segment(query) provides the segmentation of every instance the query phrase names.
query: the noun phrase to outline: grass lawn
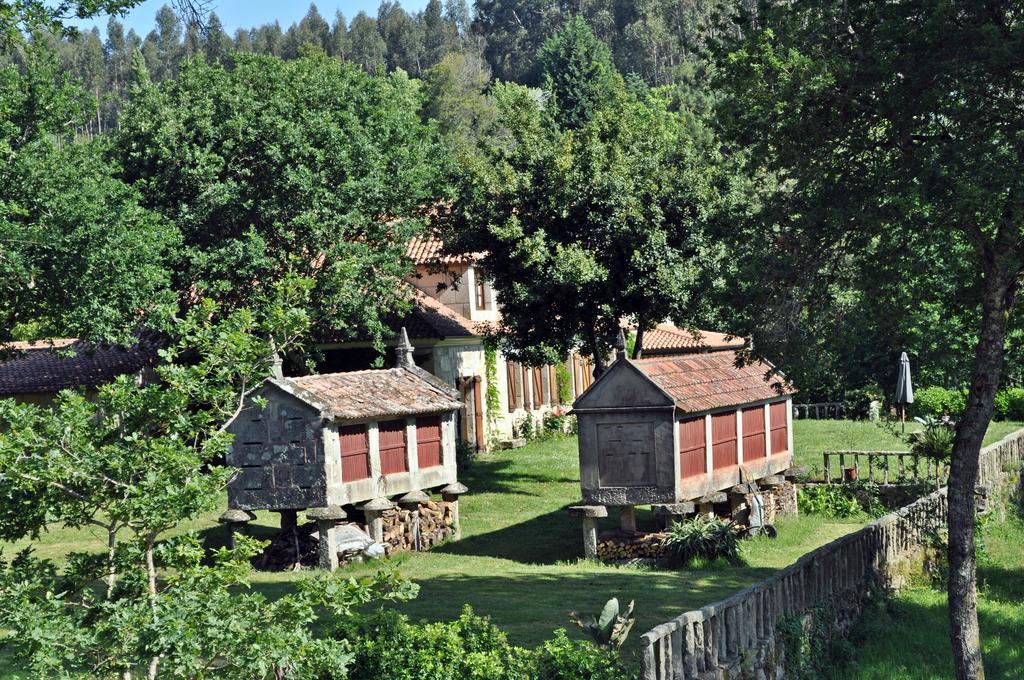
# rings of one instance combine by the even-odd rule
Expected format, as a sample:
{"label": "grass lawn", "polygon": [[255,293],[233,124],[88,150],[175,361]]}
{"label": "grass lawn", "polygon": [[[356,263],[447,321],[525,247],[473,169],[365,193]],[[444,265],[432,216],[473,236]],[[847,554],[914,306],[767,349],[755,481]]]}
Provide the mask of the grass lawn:
{"label": "grass lawn", "polygon": [[[638,634],[684,611],[723,598],[788,564],[805,553],[861,526],[854,520],[828,522],[814,516],[781,521],[777,540],[757,539],[742,542],[746,567],[719,564],[674,572],[588,563],[580,560],[582,545],[579,520],[569,517],[565,509],[580,499],[576,438],[532,443],[525,448],[479,455],[469,471],[459,477],[472,491],[462,499],[463,540],[423,553],[407,553],[392,560],[403,575],[422,586],[419,598],[401,606],[414,619],[442,620],[456,617],[465,603],[494,619],[517,644],[534,645],[549,637],[555,628],[568,626],[567,612],[574,609],[596,612],[610,596],[636,600]],[[798,461],[811,465],[824,449],[898,448],[888,433],[869,422],[795,421],[795,439]],[[103,537],[94,532],[53,527],[35,546],[38,556],[60,559],[70,551],[102,551]],[[284,592],[310,572],[255,573],[255,586],[271,596]],[[201,532],[209,546],[221,545],[226,538],[225,529],[216,523],[220,511],[208,513],[179,530]],[[257,536],[267,537],[277,529],[277,514],[261,512],[253,528]],[[374,564],[348,566],[338,573],[343,576],[364,574],[378,567]],[[989,441],[999,438],[1020,424],[998,423],[990,430]],[[643,510],[637,514],[640,525],[650,526],[651,516]],[[618,518],[604,520],[613,527]]]}
{"label": "grass lawn", "polygon": [[[580,562],[582,543],[579,520],[568,516],[566,508],[580,499],[576,438],[534,443],[522,449],[480,455],[469,472],[459,476],[472,492],[462,499],[463,540],[427,552],[405,554],[393,559],[402,574],[421,585],[420,597],[401,607],[415,619],[446,620],[457,616],[465,603],[479,613],[489,615],[518,644],[533,645],[549,637],[555,628],[568,626],[567,612],[574,609],[598,611],[608,598],[635,599],[638,620],[634,630],[639,633],[682,612],[722,598],[766,576],[810,550],[861,526],[854,521],[829,522],[816,518],[796,518],[780,523],[777,540],[758,539],[742,542],[747,566],[712,565],[705,568],[670,572]],[[102,537],[89,531],[54,528],[36,544],[38,556],[60,558],[71,550],[102,550]],[[308,572],[256,573],[255,586],[271,595],[282,593],[297,579],[305,578]],[[209,545],[219,545],[226,539],[225,530],[215,523],[216,511],[182,528],[201,532]],[[278,515],[260,512],[253,532],[264,537],[274,531]],[[341,569],[340,575],[363,574],[378,567],[370,563]],[[649,513],[639,512],[640,526],[652,522]],[[610,527],[618,518],[609,517]]]}
{"label": "grass lawn", "polygon": [[[950,649],[947,599],[943,589],[924,586],[903,591],[881,611],[873,612],[859,623],[854,641],[857,650],[853,665],[837,676],[848,680],[926,680],[953,677],[952,655]],[[1012,516],[1004,521],[987,526],[984,531],[987,554],[979,560],[979,616],[986,673],[989,678],[1019,678],[1024,671],[1024,552],[1019,548],[1024,542],[1024,520],[1017,516]]]}
{"label": "grass lawn", "polygon": [[[907,443],[880,425],[867,421],[831,420],[794,420],[794,464],[809,467],[817,478],[823,474],[822,453],[826,451],[852,450],[871,451],[909,451]],[[1023,427],[1024,423],[1007,421],[991,423],[984,441],[986,446]],[[921,428],[915,423],[907,425],[908,432]]]}

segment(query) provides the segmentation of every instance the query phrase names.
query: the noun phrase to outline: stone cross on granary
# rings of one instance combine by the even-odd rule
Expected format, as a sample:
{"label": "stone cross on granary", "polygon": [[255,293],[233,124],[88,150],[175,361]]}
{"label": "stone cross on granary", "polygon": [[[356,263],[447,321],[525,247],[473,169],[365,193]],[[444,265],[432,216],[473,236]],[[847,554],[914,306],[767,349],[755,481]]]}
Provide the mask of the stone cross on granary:
{"label": "stone cross on granary", "polygon": [[646,423],[624,423],[622,424],[602,424],[598,429],[598,438],[600,453],[600,473],[602,479],[613,479],[623,486],[654,484],[653,473],[654,456],[651,446],[651,427]]}

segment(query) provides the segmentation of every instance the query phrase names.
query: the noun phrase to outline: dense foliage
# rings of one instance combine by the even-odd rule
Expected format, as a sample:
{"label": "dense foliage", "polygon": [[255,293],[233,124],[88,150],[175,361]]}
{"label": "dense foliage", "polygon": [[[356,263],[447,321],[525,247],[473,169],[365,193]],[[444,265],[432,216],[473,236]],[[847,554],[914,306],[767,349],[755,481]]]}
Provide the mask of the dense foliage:
{"label": "dense foliage", "polygon": [[402,73],[378,77],[321,56],[286,62],[271,57],[240,56],[232,70],[194,60],[184,64],[177,80],[134,87],[111,152],[122,168],[123,178],[140,189],[145,206],[177,225],[183,243],[174,264],[174,287],[183,306],[198,297],[212,297],[234,309],[251,305],[287,274],[303,276],[315,282],[310,312],[315,333],[319,336],[377,338],[382,334],[381,318],[397,306],[401,279],[408,272],[403,246],[417,226],[413,211],[432,195],[439,160],[432,129],[419,122],[419,87]]}
{"label": "dense foliage", "polygon": [[722,190],[711,150],[705,147],[692,119],[672,109],[670,100],[654,94],[641,100],[624,89],[617,74],[577,68],[595,49],[587,27],[574,22],[545,45],[546,79],[557,86],[556,94],[543,106],[526,88],[505,84],[494,88],[501,124],[508,134],[492,139],[473,162],[466,162],[457,170],[455,204],[443,221],[448,249],[454,252],[486,252],[480,267],[494,283],[502,314],[497,333],[507,354],[530,363],[555,363],[575,347],[583,347],[601,369],[622,319],[628,318],[645,330],[669,316],[689,321],[700,313],[702,300],[691,293],[709,272],[717,252],[704,234]]}
{"label": "dense foliage", "polygon": [[562,629],[534,651],[510,645],[504,634],[487,619],[474,615],[467,606],[456,621],[433,623],[411,623],[405,616],[393,611],[383,611],[359,619],[344,635],[353,642],[353,661],[348,677],[354,680],[373,680],[386,677],[398,680],[618,680],[635,677],[635,670],[625,666],[616,651],[598,648],[580,641],[570,641]]}

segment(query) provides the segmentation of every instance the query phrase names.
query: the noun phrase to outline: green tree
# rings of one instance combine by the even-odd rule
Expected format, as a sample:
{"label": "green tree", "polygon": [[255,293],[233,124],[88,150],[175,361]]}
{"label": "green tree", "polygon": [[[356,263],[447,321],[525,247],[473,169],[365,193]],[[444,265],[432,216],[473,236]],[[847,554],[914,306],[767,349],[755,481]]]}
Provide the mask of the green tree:
{"label": "green tree", "polygon": [[534,60],[538,50],[545,40],[556,32],[566,16],[561,7],[562,3],[555,0],[476,0],[473,31],[486,38],[485,55],[496,77],[500,79],[524,83],[529,81],[534,72]]}
{"label": "green tree", "polygon": [[89,338],[110,337],[127,338],[142,320],[166,317],[170,278],[165,258],[178,242],[176,230],[154,213],[139,207],[140,194],[124,183],[104,159],[102,141],[76,143],[71,137],[76,127],[92,119],[96,102],[76,84],[67,82],[55,55],[36,42],[26,46],[24,67],[0,67],[0,213],[0,344],[27,326],[48,337],[78,335]]}
{"label": "green tree", "polygon": [[[352,656],[338,629],[355,607],[374,599],[407,599],[416,589],[388,574],[366,581],[321,578],[303,582],[296,591],[272,602],[248,590],[249,561],[262,546],[244,538],[236,550],[219,549],[209,564],[197,535],[165,539],[168,532],[220,503],[224,487],[234,471],[216,465],[231,441],[223,423],[236,412],[244,396],[261,383],[274,349],[287,349],[309,324],[303,308],[311,287],[298,279],[286,282],[254,312],[242,309],[222,316],[211,302],[199,305],[173,328],[177,340],[165,351],[154,382],[141,386],[129,375],[99,389],[93,400],[70,390],[61,393],[51,408],[0,400],[0,538],[35,541],[50,522],[70,527],[95,526],[108,538],[106,554],[69,553],[63,567],[34,557],[30,547],[0,566],[0,639],[23,667],[42,677],[81,675],[155,678],[158,673],[189,677],[343,677]],[[314,622],[326,627],[316,637],[311,629]]]}
{"label": "green tree", "polygon": [[[951,4],[937,0],[908,3],[835,2],[822,0],[763,9],[749,38],[724,59],[729,96],[725,118],[733,140],[749,148],[753,173],[781,179],[781,190],[767,196],[757,229],[762,247],[782,268],[776,271],[789,281],[811,281],[841,257],[874,265],[874,274],[899,282],[908,258],[922,257],[968,304],[977,326],[968,402],[957,429],[949,487],[949,608],[956,673],[962,679],[983,677],[976,603],[974,516],[979,454],[1003,368],[1005,345],[1024,266],[1024,160],[1021,76],[1024,71],[1024,24],[1017,2]],[[909,295],[900,300],[906,309],[917,302]]]}
{"label": "green tree", "polygon": [[440,131],[450,148],[457,153],[464,151],[471,152],[475,150],[479,142],[492,134],[497,123],[498,113],[492,99],[487,93],[490,83],[490,70],[485,61],[476,54],[464,52],[454,52],[448,54],[427,72],[425,79],[425,114],[438,122]]}
{"label": "green tree", "polygon": [[124,169],[124,177],[142,191],[145,205],[179,226],[184,242],[176,264],[174,286],[184,307],[197,297],[212,297],[231,309],[247,307],[290,272],[315,280],[312,314],[315,332],[378,338],[385,331],[381,319],[399,303],[399,282],[405,274],[404,243],[419,225],[413,214],[432,197],[440,155],[433,130],[419,121],[421,101],[417,84],[401,73],[378,78],[323,55],[286,62],[267,56],[239,55],[232,71],[197,61],[186,62],[177,81],[137,88],[127,106],[115,139],[114,155]]}
{"label": "green tree", "polygon": [[575,129],[584,125],[599,110],[608,106],[615,95],[621,90],[622,82],[613,65],[609,48],[595,37],[587,22],[582,17],[576,16],[566,21],[560,30],[543,44],[537,56],[537,66],[542,87],[551,93],[554,117],[558,125],[566,129]]}
{"label": "green tree", "polygon": [[383,37],[379,33],[376,20],[361,11],[352,21],[348,33],[349,59],[371,74],[376,73],[386,65],[386,53],[387,47]]}
{"label": "green tree", "polygon": [[[501,84],[494,89],[505,134],[497,135],[476,162],[465,162],[446,235],[452,252],[486,252],[480,267],[493,282],[503,314],[497,333],[508,355],[530,363],[553,363],[578,346],[594,357],[599,373],[623,318],[631,319],[644,330],[670,316],[691,320],[700,310],[700,299],[691,295],[716,254],[703,235],[720,194],[709,150],[698,147],[685,121],[661,100],[642,102],[619,96],[615,105],[599,111],[579,130],[561,130],[546,123],[536,99],[523,87]],[[638,355],[643,347],[642,335],[636,345]]]}

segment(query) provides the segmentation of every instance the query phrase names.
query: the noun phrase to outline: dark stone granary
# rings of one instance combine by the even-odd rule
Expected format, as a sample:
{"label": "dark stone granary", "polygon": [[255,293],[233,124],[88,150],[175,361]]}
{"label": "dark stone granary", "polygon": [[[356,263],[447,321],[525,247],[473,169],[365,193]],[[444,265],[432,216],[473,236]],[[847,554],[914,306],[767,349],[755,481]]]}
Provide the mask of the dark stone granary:
{"label": "dark stone granary", "polygon": [[228,505],[232,511],[272,510],[282,513],[282,527],[294,524],[297,510],[320,509],[310,515],[318,521],[337,524],[347,516],[343,508],[363,513],[367,530],[380,534],[379,524],[373,521],[382,510],[436,488],[449,500],[465,490],[457,481],[455,453],[455,412],[461,407],[455,390],[411,362],[411,348],[403,331],[396,368],[285,378],[271,378],[249,398],[227,429],[234,437],[226,462],[240,471],[228,485]]}

